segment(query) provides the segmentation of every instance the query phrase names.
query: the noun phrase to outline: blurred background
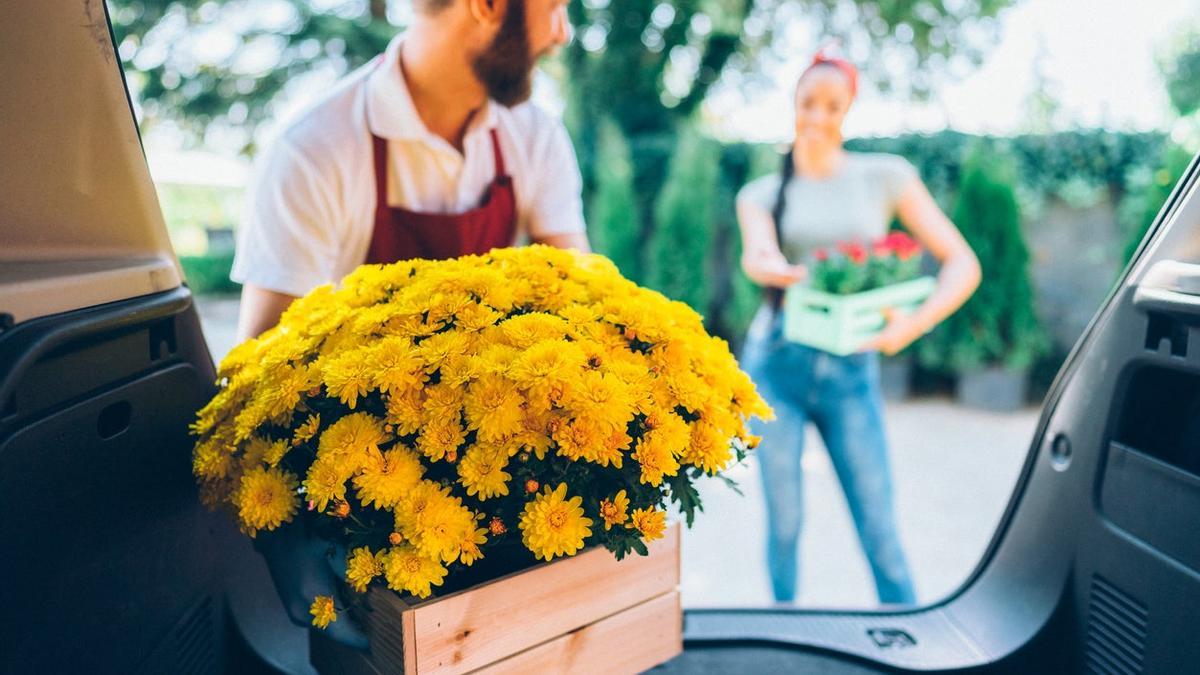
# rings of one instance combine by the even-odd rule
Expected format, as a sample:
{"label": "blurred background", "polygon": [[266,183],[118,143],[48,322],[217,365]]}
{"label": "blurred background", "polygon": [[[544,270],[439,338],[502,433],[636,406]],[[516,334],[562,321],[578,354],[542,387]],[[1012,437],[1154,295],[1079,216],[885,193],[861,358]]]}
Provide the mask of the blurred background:
{"label": "blurred background", "polygon": [[[761,293],[742,274],[733,196],[750,179],[777,169],[792,133],[792,86],[815,51],[833,37],[864,75],[860,95],[846,120],[849,149],[898,153],[909,159],[976,251],[985,271],[982,289],[949,321],[883,366],[901,533],[922,603],[946,597],[966,579],[990,540],[1027,453],[1040,402],[1063,359],[1109,291],[1200,142],[1200,17],[1193,0],[1161,0],[1135,4],[1112,0],[571,0],[575,40],[539,69],[535,103],[565,118],[581,163],[590,240],[630,278],[686,302],[704,315],[709,329],[738,347]],[[166,221],[199,306],[215,359],[233,347],[238,289],[228,278],[244,185],[254,156],[288,120],[341,76],[379,53],[412,16],[408,0],[107,0]],[[689,606],[753,605],[771,602],[763,556],[763,509],[753,460],[730,471],[742,495],[715,480],[704,488],[705,514],[685,536],[684,601]],[[800,605],[868,608],[875,595],[837,480],[815,434],[805,452],[806,482]]]}

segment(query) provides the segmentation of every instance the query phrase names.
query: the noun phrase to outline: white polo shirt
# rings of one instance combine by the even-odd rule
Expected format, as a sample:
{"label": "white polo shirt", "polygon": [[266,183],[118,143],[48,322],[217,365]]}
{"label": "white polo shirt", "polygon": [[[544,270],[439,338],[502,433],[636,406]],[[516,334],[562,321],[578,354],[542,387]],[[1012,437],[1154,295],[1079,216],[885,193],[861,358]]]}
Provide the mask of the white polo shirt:
{"label": "white polo shirt", "polygon": [[510,109],[490,101],[475,115],[465,135],[462,153],[426,128],[417,113],[398,64],[401,35],[388,45],[382,64],[373,63],[352,72],[288,126],[257,158],[248,189],[231,276],[234,281],[253,284],[297,297],[324,283],[335,283],[365,261],[374,225],[375,190],[371,133],[386,139],[389,148],[388,204],[420,212],[460,213],[477,206],[496,173],[489,130],[496,129],[507,172],[512,176],[516,196],[518,240],[584,231],[580,173],[571,143],[562,122],[527,102]]}

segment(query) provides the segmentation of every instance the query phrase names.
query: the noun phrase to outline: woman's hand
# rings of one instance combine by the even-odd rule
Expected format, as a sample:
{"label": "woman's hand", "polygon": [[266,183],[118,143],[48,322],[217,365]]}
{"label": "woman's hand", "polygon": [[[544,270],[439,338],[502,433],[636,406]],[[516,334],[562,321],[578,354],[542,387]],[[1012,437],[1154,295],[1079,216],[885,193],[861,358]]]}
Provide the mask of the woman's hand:
{"label": "woman's hand", "polygon": [[888,356],[894,355],[908,346],[926,332],[925,326],[912,315],[889,308],[883,311],[887,323],[882,331],[860,348],[859,352],[878,351]]}
{"label": "woman's hand", "polygon": [[772,253],[765,252],[755,255],[747,253],[742,257],[742,267],[748,277],[758,285],[768,287],[785,288],[805,279],[807,275],[807,269],[801,265],[791,265],[782,254],[777,252]]}

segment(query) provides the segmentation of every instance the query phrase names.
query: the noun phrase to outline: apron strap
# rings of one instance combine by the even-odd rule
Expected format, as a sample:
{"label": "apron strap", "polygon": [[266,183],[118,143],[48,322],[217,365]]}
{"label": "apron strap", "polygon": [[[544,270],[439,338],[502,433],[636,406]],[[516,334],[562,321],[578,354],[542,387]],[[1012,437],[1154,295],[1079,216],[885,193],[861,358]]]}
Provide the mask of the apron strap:
{"label": "apron strap", "polygon": [[498,140],[497,130],[494,128],[490,130],[495,163],[495,174],[497,178],[506,175],[506,170],[505,163]]}
{"label": "apron strap", "polygon": [[376,203],[376,213],[384,212],[388,208],[387,195],[387,140],[378,136],[372,135],[375,185],[377,194]]}

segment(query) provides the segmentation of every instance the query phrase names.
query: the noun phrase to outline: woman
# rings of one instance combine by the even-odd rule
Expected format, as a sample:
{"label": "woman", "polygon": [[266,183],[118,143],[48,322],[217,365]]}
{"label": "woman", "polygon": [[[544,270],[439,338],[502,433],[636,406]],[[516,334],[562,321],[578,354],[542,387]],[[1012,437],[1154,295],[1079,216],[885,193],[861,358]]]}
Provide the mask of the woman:
{"label": "woman", "polygon": [[[768,565],[776,601],[795,601],[802,510],[801,459],[806,423],[813,422],[823,438],[844,491],[882,603],[914,603],[915,593],[895,525],[890,468],[882,417],[878,353],[893,355],[938,324],[967,300],[981,280],[978,261],[959,232],[938,207],[912,166],[899,156],[849,152],[843,148],[842,123],[856,95],[857,71],[849,62],[819,54],[799,79],[795,97],[795,139],[780,174],[768,175],[745,186],[738,195],[737,208],[744,249],[742,264],[747,276],[766,289],[768,300],[753,320],[741,362],[777,413],[777,420],[762,427],[763,441],[758,452],[768,510]],[[778,301],[783,289],[806,278],[806,269],[799,263],[813,250],[846,241],[868,242],[884,235],[894,215],[941,264],[937,287],[927,301],[910,314],[891,313],[884,330],[858,353],[842,357],[784,340]]]}

